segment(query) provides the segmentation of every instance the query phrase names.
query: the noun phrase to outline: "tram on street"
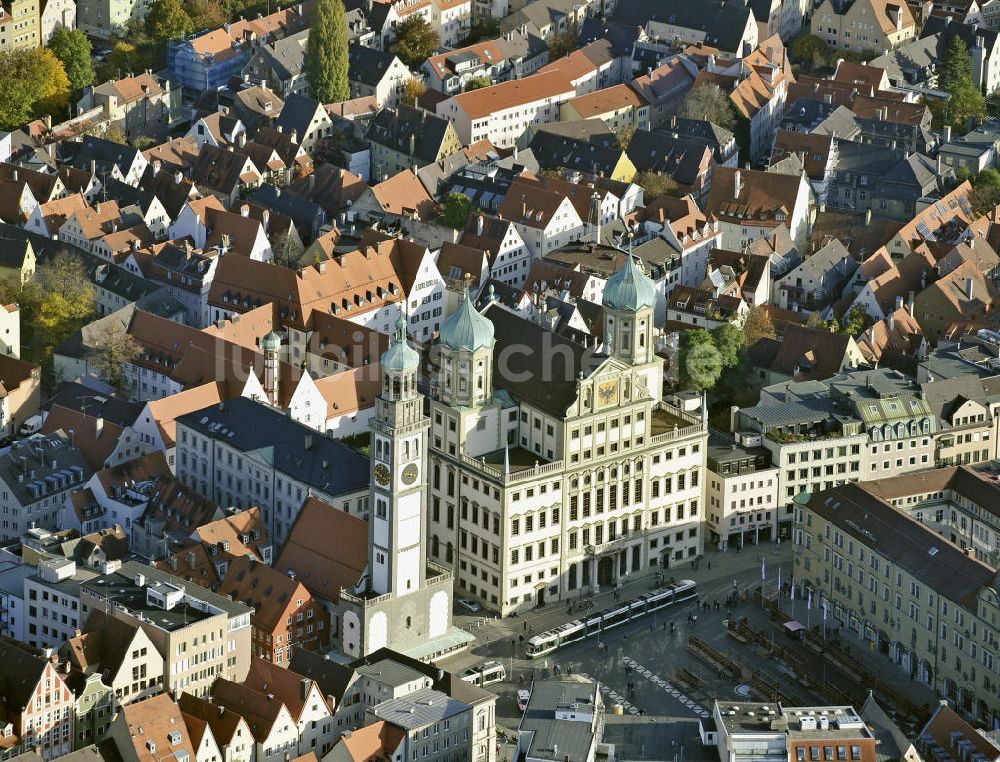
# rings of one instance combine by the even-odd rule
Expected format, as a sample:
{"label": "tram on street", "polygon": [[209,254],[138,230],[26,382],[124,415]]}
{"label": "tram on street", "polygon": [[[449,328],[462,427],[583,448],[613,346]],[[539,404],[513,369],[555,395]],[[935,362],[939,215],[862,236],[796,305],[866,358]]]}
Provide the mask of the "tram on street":
{"label": "tram on street", "polygon": [[691,580],[680,580],[664,589],[643,595],[631,600],[618,603],[607,609],[589,614],[532,637],[527,643],[526,654],[529,658],[538,658],[553,652],[561,646],[590,637],[627,622],[669,607],[696,599],[698,594],[696,581]]}

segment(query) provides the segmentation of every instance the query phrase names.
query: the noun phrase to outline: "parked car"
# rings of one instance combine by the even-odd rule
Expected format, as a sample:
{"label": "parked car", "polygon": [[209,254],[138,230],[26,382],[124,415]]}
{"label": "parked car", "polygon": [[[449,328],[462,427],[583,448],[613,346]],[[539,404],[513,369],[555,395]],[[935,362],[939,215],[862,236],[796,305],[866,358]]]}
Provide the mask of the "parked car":
{"label": "parked car", "polygon": [[460,598],[456,600],[457,605],[464,609],[469,613],[478,613],[483,610],[481,604],[471,599],[464,598]]}

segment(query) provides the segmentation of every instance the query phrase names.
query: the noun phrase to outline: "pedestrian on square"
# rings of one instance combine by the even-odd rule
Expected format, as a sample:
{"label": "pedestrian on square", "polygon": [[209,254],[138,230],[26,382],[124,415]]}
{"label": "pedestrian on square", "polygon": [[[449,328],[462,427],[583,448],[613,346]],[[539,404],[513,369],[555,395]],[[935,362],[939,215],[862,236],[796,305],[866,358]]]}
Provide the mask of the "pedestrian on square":
{"label": "pedestrian on square", "polygon": [[710,571],[711,567],[711,563],[710,559],[707,563],[707,567]]}

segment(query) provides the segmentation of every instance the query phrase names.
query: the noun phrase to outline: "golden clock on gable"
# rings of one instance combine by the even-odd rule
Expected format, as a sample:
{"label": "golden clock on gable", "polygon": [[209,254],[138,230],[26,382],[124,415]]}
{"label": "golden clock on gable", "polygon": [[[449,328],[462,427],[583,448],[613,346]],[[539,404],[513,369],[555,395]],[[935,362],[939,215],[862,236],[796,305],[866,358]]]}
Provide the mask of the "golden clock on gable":
{"label": "golden clock on gable", "polygon": [[619,382],[617,378],[599,383],[597,389],[597,399],[599,408],[604,408],[617,405],[619,401]]}

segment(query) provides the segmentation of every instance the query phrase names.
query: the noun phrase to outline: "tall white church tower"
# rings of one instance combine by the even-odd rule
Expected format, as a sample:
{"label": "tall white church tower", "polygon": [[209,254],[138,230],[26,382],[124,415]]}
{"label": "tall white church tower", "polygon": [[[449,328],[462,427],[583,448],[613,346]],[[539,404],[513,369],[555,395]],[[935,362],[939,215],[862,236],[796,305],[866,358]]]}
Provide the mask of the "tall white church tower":
{"label": "tall white church tower", "polygon": [[376,412],[372,424],[369,532],[369,554],[370,590],[377,595],[392,593],[399,598],[424,587],[426,563],[424,538],[426,530],[426,498],[425,481],[429,420],[423,413],[423,396],[416,390],[420,356],[407,342],[405,317],[400,316],[392,343],[381,359],[382,389],[376,403]]}

